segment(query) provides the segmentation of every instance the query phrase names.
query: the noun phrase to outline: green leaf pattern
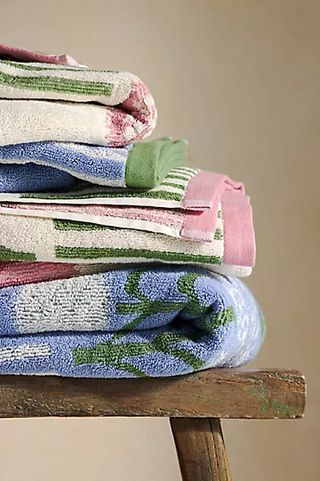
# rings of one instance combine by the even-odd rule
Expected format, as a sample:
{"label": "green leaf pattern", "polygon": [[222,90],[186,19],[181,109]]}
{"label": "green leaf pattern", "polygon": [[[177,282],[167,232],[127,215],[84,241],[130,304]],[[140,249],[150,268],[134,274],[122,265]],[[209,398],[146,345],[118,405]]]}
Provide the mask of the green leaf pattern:
{"label": "green leaf pattern", "polygon": [[[209,334],[218,327],[234,320],[235,315],[231,305],[220,312],[210,316],[211,306],[202,306],[195,289],[195,283],[201,274],[192,273],[184,274],[179,278],[177,286],[180,293],[187,295],[188,299],[187,303],[183,301],[179,302],[152,300],[140,290],[140,281],[144,271],[134,271],[129,274],[124,287],[126,293],[135,298],[137,302],[122,302],[117,305],[117,313],[121,315],[133,314],[134,318],[130,321],[119,331],[113,335],[109,341],[97,344],[93,347],[82,348],[78,347],[72,349],[72,353],[74,365],[78,365],[94,363],[101,363],[132,374],[137,377],[145,377],[146,373],[127,360],[152,353],[164,353],[172,356],[186,363],[194,370],[200,369],[205,362],[180,343],[183,341],[190,341],[197,342],[205,335]],[[160,313],[179,312],[199,318],[199,329],[192,338],[181,334],[176,330],[162,332],[147,342],[123,342],[127,332],[135,329],[151,315]]]}

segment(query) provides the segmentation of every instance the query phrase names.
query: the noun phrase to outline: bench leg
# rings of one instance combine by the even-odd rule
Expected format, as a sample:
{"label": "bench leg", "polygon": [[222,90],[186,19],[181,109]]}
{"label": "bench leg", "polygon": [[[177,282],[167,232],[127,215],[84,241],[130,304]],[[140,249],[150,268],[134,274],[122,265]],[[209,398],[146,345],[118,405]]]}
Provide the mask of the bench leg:
{"label": "bench leg", "polygon": [[183,481],[231,481],[231,476],[226,453],[221,427],[220,420],[216,418],[212,419],[206,418],[170,418],[171,427],[176,447]]}

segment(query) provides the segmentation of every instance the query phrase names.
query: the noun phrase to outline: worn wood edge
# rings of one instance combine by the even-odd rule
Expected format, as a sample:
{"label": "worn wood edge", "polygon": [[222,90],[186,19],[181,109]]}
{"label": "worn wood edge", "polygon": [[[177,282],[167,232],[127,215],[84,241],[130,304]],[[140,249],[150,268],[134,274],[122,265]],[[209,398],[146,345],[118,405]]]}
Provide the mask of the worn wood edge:
{"label": "worn wood edge", "polygon": [[300,419],[304,414],[306,385],[304,376],[298,370],[272,369],[246,370],[242,369],[212,369],[189,375],[171,378],[125,379],[100,379],[66,378],[54,376],[0,376],[0,417],[36,417],[59,416],[65,417],[84,416],[142,416],[177,417],[211,417],[225,419]]}

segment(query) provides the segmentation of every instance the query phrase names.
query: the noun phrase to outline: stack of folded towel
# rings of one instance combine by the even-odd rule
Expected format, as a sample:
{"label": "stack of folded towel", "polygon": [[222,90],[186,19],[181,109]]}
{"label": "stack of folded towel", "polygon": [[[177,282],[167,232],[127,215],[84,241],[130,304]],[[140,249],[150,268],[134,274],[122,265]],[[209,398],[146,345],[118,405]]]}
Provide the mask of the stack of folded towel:
{"label": "stack of folded towel", "polygon": [[250,275],[255,261],[255,243],[250,200],[245,194],[244,186],[221,174],[203,171],[186,166],[187,141],[166,138],[150,141],[143,140],[154,130],[157,114],[153,98],[142,81],[130,73],[106,70],[91,70],[67,55],[47,55],[0,45],[0,374],[50,374],[81,377],[116,377],[169,376],[187,373],[211,367],[231,367],[241,365],[255,357],[264,337],[264,320],[255,299],[238,277]]}

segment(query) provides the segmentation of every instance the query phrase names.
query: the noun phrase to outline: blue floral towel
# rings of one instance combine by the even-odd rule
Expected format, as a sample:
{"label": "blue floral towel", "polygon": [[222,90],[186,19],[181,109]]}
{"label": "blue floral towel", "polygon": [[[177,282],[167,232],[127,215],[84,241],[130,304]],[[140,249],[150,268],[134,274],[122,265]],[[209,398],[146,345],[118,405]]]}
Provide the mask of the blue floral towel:
{"label": "blue floral towel", "polygon": [[261,312],[252,295],[241,281],[196,269],[168,268],[155,268],[147,270],[135,269],[118,270],[60,280],[9,287],[0,289],[0,374],[54,374],[64,376],[109,378],[180,375],[211,367],[232,367],[244,364],[256,355],[264,336],[264,324]]}

